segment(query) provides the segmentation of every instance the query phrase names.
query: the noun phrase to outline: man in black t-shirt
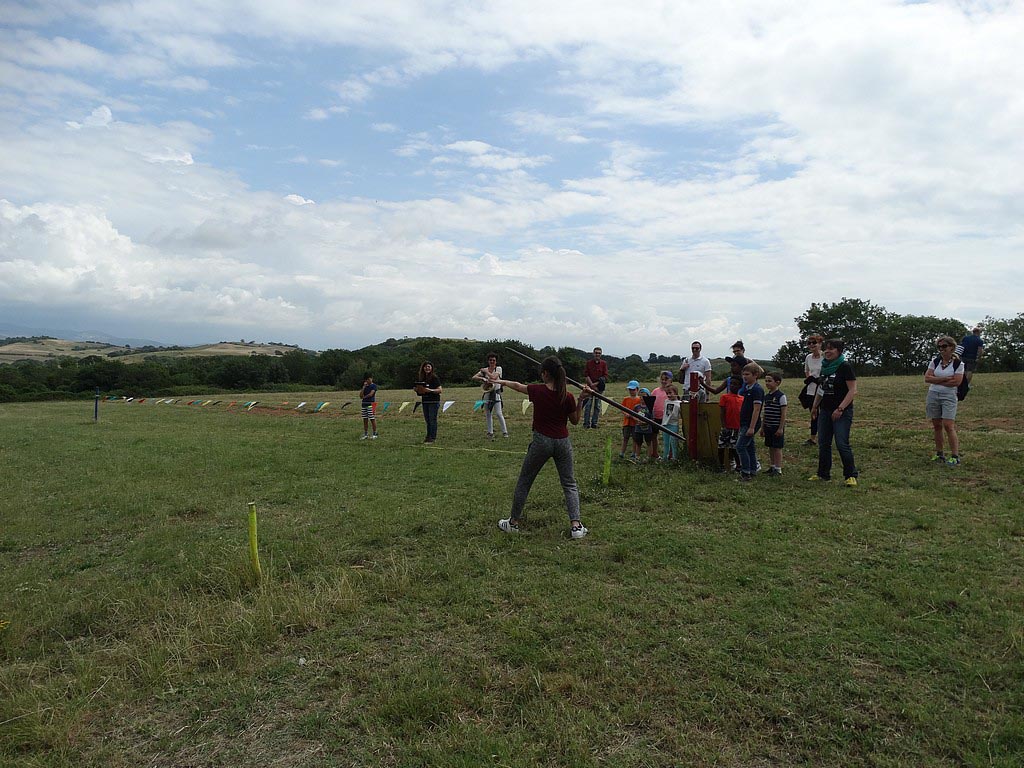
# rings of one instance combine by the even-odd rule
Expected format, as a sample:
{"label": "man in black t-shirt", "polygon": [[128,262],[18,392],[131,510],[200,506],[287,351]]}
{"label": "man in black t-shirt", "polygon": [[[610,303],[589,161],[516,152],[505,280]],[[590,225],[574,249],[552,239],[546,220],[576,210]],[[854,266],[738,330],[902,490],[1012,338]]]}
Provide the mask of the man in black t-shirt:
{"label": "man in black t-shirt", "polygon": [[850,434],[853,418],[853,403],[857,389],[855,373],[843,355],[844,343],[841,339],[830,339],[825,342],[823,353],[824,357],[821,374],[817,382],[819,386],[811,411],[811,417],[817,419],[818,427],[819,459],[817,473],[808,480],[829,480],[831,473],[833,436],[842,461],[845,483],[849,487],[856,487],[858,475],[850,442]]}

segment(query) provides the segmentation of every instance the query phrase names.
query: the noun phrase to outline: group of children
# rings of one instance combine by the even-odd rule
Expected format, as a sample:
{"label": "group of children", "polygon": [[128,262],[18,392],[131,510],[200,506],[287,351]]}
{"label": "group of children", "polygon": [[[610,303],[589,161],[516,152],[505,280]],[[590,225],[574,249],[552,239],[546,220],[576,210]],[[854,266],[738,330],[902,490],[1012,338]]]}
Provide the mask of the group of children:
{"label": "group of children", "polygon": [[[682,401],[679,388],[673,383],[671,371],[662,371],[659,385],[653,392],[640,386],[638,381],[632,380],[627,383],[628,395],[621,401],[621,405],[641,418],[635,418],[629,415],[624,416],[622,423],[622,443],[619,456],[623,458],[631,443],[633,447],[630,460],[637,461],[648,452],[651,459],[658,458],[658,441],[655,428],[643,418],[655,421],[679,434]],[[667,460],[680,458],[680,441],[667,433],[663,433],[661,459]]]}
{"label": "group of children", "polygon": [[[767,474],[775,476],[782,474],[782,453],[788,404],[786,396],[780,389],[783,379],[782,374],[777,372],[764,373],[758,364],[751,362],[733,371],[724,383],[724,390],[719,398],[722,426],[718,439],[719,458],[723,473],[735,468],[743,482],[751,481],[760,469],[754,442],[755,435],[760,433],[769,452],[771,466]],[[683,401],[671,371],[661,371],[659,385],[653,392],[641,387],[637,380],[627,382],[628,395],[620,401],[622,406],[637,416],[656,421],[680,435],[682,431],[681,417]],[[631,461],[640,461],[645,455],[654,460],[659,456],[657,430],[642,418],[625,415],[622,422],[622,441],[619,456],[626,459],[626,450],[632,445]],[[665,461],[680,458],[680,439],[662,431],[662,447],[660,458]],[[764,374],[766,391],[757,381]]]}

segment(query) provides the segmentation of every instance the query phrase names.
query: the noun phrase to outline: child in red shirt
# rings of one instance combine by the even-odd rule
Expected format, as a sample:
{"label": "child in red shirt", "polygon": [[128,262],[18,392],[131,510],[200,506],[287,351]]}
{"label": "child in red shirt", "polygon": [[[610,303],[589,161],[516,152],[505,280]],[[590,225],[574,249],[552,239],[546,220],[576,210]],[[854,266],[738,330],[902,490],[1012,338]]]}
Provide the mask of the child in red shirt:
{"label": "child in red shirt", "polygon": [[729,471],[727,462],[731,456],[734,467],[739,468],[738,455],[735,450],[740,424],[740,415],[743,399],[738,393],[742,380],[737,376],[732,376],[729,381],[729,391],[720,395],[719,400],[722,425],[718,440],[719,456],[720,465],[723,472]]}

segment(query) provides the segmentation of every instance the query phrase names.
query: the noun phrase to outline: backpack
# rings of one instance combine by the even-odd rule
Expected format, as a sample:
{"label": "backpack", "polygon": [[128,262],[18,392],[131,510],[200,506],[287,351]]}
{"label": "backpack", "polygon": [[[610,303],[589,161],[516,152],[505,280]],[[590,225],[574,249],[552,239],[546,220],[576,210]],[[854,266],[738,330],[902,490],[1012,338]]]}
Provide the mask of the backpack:
{"label": "backpack", "polygon": [[[963,401],[966,397],[970,390],[969,382],[965,373],[962,379],[956,390],[956,397],[958,401]],[[962,361],[957,358],[953,358],[953,367],[954,375]],[[941,357],[936,356],[933,361],[932,368],[937,368],[941,363]]]}

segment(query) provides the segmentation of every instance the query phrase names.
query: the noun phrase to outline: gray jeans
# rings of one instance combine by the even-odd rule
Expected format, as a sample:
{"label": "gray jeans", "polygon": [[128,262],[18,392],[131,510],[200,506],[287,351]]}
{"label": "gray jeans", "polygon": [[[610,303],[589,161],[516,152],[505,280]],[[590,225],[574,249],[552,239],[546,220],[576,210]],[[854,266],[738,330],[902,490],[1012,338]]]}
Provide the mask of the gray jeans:
{"label": "gray jeans", "polygon": [[566,507],[570,521],[580,521],[580,511],[578,487],[574,477],[573,455],[570,438],[555,439],[541,434],[535,431],[522,465],[520,474],[515,488],[510,518],[515,522],[521,518],[529,492],[536,477],[548,459],[553,458],[564,494]]}

